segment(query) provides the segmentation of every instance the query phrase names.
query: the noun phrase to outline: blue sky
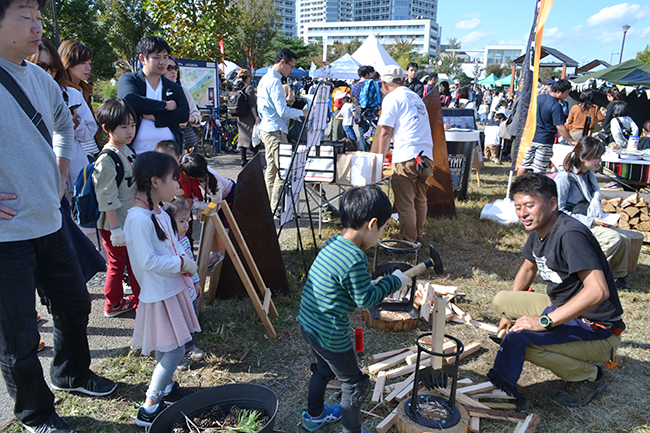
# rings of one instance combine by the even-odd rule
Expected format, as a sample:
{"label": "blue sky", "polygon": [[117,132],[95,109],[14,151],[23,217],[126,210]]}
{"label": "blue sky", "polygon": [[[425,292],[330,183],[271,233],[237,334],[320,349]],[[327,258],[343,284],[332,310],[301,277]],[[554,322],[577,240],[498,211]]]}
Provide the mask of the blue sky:
{"label": "blue sky", "polygon": [[[646,1],[622,3],[616,1],[588,0],[555,0],[544,28],[543,45],[558,49],[582,65],[596,58],[609,62],[613,58],[613,64],[618,64],[623,36],[622,24],[632,26],[627,33],[623,55],[623,61],[633,58],[650,43],[650,5]],[[482,0],[462,0],[458,2],[447,0],[439,0],[437,21],[442,27],[442,43],[446,43],[449,38],[458,38],[465,49],[481,49],[487,44],[524,44],[532,25],[535,0],[508,0],[499,2]]]}

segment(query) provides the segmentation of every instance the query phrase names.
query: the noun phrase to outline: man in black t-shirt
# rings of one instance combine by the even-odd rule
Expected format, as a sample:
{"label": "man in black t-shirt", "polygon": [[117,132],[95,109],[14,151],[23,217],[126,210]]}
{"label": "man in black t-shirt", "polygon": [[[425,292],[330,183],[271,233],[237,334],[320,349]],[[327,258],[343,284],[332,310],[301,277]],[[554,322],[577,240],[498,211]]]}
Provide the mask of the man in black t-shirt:
{"label": "man in black t-shirt", "polygon": [[[553,180],[540,173],[529,173],[513,182],[511,193],[519,219],[530,233],[522,252],[525,259],[515,278],[512,291],[498,293],[492,304],[502,317],[498,330],[509,332],[531,331],[520,336],[531,336],[525,347],[525,359],[539,366],[549,369],[565,381],[565,385],[552,398],[566,406],[583,406],[606,387],[603,369],[591,362],[613,362],[625,326],[621,318],[622,310],[613,276],[605,256],[588,228],[578,221],[558,210],[556,185]],[[547,284],[547,295],[528,291],[538,271]],[[504,350],[507,335],[500,350]]]}
{"label": "man in black t-shirt", "polygon": [[571,89],[571,84],[566,80],[558,80],[553,85],[549,94],[542,94],[537,97],[537,111],[535,135],[529,148],[526,152],[517,173],[518,177],[530,171],[539,172],[545,172],[549,166],[553,151],[553,146],[557,132],[568,141],[574,147],[577,143],[570,135],[565,123],[566,118],[561,104],[568,96]]}
{"label": "man in black t-shirt", "polygon": [[408,63],[406,72],[407,74],[407,81],[403,84],[414,92],[421,98],[423,97],[424,85],[417,77],[419,67],[418,67],[417,63],[412,62]]}

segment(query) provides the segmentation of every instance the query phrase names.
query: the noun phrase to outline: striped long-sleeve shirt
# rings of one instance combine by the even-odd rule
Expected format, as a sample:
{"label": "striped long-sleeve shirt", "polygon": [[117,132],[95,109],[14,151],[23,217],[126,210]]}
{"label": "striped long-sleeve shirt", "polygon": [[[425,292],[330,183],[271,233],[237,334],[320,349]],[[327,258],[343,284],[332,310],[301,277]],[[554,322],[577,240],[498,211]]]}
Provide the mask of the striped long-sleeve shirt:
{"label": "striped long-sleeve shirt", "polygon": [[364,252],[351,241],[343,236],[337,235],[328,240],[318,255],[311,268],[302,294],[300,310],[297,320],[312,337],[324,348],[330,351],[339,353],[352,349],[352,342],[349,334],[350,324],[348,315],[358,307],[365,308],[378,304],[389,294],[398,290],[401,285],[400,279],[392,275],[382,279],[375,285],[371,285],[371,276],[368,272],[368,263]]}

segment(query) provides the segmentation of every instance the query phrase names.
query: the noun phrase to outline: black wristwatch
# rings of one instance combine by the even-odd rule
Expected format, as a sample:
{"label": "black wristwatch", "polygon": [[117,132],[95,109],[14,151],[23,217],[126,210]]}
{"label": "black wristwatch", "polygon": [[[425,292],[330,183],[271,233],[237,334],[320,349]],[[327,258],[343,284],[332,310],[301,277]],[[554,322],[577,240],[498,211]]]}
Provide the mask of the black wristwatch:
{"label": "black wristwatch", "polygon": [[553,323],[552,319],[548,316],[546,315],[542,315],[539,320],[539,324],[544,328],[548,330],[549,329],[551,328]]}

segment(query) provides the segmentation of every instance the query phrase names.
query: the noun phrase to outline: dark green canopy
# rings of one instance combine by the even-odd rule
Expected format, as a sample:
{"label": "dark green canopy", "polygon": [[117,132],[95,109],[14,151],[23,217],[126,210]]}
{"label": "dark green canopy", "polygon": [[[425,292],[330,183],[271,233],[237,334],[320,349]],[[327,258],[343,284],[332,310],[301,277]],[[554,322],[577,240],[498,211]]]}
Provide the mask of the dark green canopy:
{"label": "dark green canopy", "polygon": [[495,83],[498,79],[494,73],[492,73],[487,77],[483,79],[478,81],[478,84],[485,85],[494,85]]}
{"label": "dark green canopy", "polygon": [[573,79],[572,81],[576,83],[583,83],[590,79],[599,79],[619,85],[632,86],[650,86],[650,65],[632,59],[614,66]]}

